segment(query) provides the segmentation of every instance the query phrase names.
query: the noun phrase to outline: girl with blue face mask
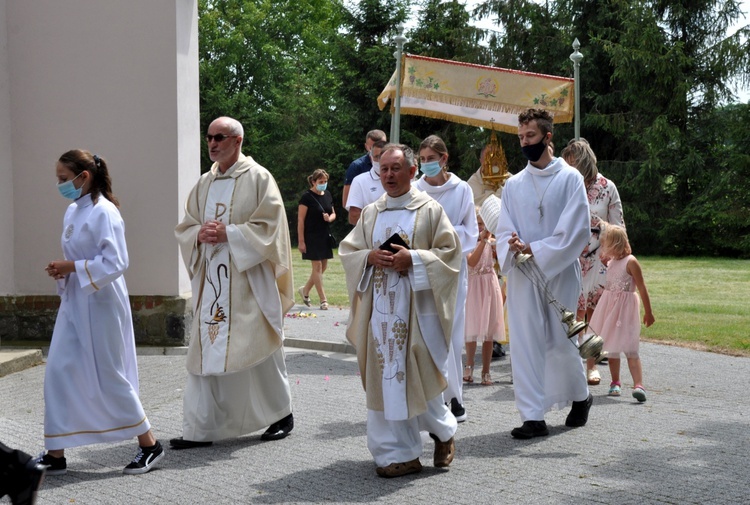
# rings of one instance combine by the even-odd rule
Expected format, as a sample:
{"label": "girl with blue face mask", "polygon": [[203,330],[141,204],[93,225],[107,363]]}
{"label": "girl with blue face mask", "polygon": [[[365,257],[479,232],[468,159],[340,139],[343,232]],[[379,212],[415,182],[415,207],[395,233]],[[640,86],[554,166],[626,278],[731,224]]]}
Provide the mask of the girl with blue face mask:
{"label": "girl with blue face mask", "polygon": [[420,170],[424,176],[414,183],[414,188],[427,193],[442,206],[458,236],[464,255],[459,276],[459,286],[451,339],[447,378],[448,386],[444,393],[445,399],[449,401],[451,410],[459,423],[467,418],[462,399],[463,376],[462,372],[462,351],[464,344],[465,305],[468,281],[468,270],[466,257],[476,246],[479,234],[472,192],[467,183],[447,170],[449,155],[444,141],[435,135],[430,135],[420,145],[419,150]]}
{"label": "girl with blue face mask", "polygon": [[50,261],[44,270],[56,281],[61,301],[48,355],[44,385],[45,408],[44,427],[46,452],[39,460],[49,477],[67,472],[65,449],[83,445],[138,439],[139,448],[133,461],[122,470],[127,474],[147,473],[165,455],[161,445],[154,437],[140,400],[133,326],[129,297],[123,274],[129,263],[123,221],[118,209],[119,203],[112,193],[111,182],[106,161],[88,151],[72,150],[62,154],[56,165],[57,189],[63,197],[72,200],[63,218],[62,246],[64,259]]}
{"label": "girl with blue face mask", "polygon": [[332,243],[332,236],[330,230],[330,225],[336,217],[331,194],[327,189],[329,176],[324,169],[316,169],[308,178],[309,190],[302,195],[298,207],[298,248],[302,255],[303,260],[310,260],[312,264],[312,272],[305,285],[299,288],[298,292],[305,306],[311,307],[309,293],[314,286],[320,298],[320,307],[323,311],[328,309],[328,304],[323,287],[323,275],[327,268],[327,261],[333,258],[332,249],[337,246]]}
{"label": "girl with blue face mask", "polygon": [[85,182],[80,183],[79,187],[75,186],[74,181],[84,174],[89,172],[84,171],[75,176],[71,179],[68,179],[68,175],[64,172],[71,172],[70,170],[59,164],[58,165],[58,172],[62,171],[62,174],[58,173],[58,182],[57,186],[58,190],[63,197],[72,200],[76,200],[82,196],[83,192],[83,186]]}
{"label": "girl with blue face mask", "polygon": [[[447,170],[448,152],[442,149],[445,145],[441,139],[442,147],[438,143],[434,143],[430,146],[425,146],[419,150],[420,170],[425,178],[430,178],[427,182],[434,186],[443,185],[449,178]],[[438,138],[435,135],[427,138],[429,139],[432,137]]]}

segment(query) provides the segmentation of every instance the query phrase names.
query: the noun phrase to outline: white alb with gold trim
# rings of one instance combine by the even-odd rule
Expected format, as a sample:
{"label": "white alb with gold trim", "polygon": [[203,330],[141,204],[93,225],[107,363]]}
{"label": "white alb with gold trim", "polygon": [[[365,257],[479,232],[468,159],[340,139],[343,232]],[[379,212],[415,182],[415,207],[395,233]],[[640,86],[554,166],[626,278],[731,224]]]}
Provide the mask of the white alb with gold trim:
{"label": "white alb with gold trim", "polygon": [[75,271],[57,283],[61,301],[46,365],[44,390],[45,402],[45,446],[47,450],[63,449],[88,444],[129,440],[151,428],[138,397],[138,376],[132,320],[128,293],[123,274],[129,265],[123,221],[116,206],[100,195],[95,205],[88,194],[69,205],[65,216],[61,243],[65,259],[75,261]]}

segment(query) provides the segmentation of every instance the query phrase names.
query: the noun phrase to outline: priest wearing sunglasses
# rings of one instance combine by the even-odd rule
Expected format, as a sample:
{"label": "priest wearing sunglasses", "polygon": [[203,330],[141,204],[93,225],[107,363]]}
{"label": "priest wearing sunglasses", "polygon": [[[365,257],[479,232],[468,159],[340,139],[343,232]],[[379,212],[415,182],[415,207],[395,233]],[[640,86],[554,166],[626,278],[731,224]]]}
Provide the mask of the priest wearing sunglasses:
{"label": "priest wearing sunglasses", "polygon": [[175,230],[182,256],[191,280],[194,314],[187,359],[187,382],[184,395],[182,436],[169,441],[174,450],[207,446],[218,440],[236,437],[267,428],[261,436],[261,440],[276,440],[286,437],[293,428],[290,391],[282,346],[284,315],[294,304],[290,239],[283,201],[276,182],[270,172],[241,151],[244,134],[242,125],[235,119],[221,116],[210,124],[206,137],[210,159],[214,162],[210,170],[201,177],[187,199],[184,218]]}

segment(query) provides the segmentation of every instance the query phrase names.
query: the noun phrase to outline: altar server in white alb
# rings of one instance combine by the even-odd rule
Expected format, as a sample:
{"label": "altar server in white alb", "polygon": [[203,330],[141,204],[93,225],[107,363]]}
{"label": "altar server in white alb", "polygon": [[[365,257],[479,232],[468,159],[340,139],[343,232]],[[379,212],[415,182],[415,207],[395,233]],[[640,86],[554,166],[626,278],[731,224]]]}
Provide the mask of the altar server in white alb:
{"label": "altar server in white alb", "polygon": [[448,171],[448,163],[449,153],[443,140],[434,134],[423,139],[418,151],[421,171],[423,176],[413,184],[419,190],[427,193],[442,206],[459,238],[462,251],[462,260],[458,279],[457,300],[454,315],[448,369],[448,386],[444,394],[444,399],[449,405],[458,422],[463,422],[468,418],[463,402],[462,352],[464,345],[466,302],[468,286],[468,269],[466,257],[476,246],[479,233],[472,190],[467,183]]}
{"label": "altar server in white alb", "polygon": [[291,397],[282,345],[284,315],[294,304],[291,251],[288,224],[280,191],[271,173],[248,156],[241,153],[244,131],[241,124],[233,118],[220,117],[210,124],[206,138],[213,166],[199,180],[187,198],[184,220],[176,227],[176,235],[192,286],[194,318],[187,358],[188,375],[183,404],[183,436],[169,440],[174,449],[185,449],[209,445],[215,441],[240,436],[268,427],[261,437],[264,441],[285,438],[293,428]]}
{"label": "altar server in white alb", "polygon": [[[351,318],[346,337],[355,345],[367,404],[367,444],[377,466],[376,471],[380,477],[396,477],[420,471],[422,467],[419,458],[423,449],[420,430],[428,431],[435,442],[434,463],[435,467],[447,467],[453,460],[455,451],[454,436],[458,424],[443,400],[442,392],[445,388],[453,313],[455,308],[457,278],[462,255],[459,240],[441,206],[426,194],[411,187],[411,181],[417,169],[413,152],[408,146],[388,144],[381,154],[380,177],[387,194],[363,209],[357,225],[340,244],[339,254],[345,269],[351,306]],[[384,246],[395,236],[402,242],[389,248]]]}
{"label": "altar server in white alb", "polygon": [[165,455],[162,446],[154,437],[140,401],[134,336],[129,298],[123,274],[129,265],[123,222],[118,209],[118,202],[112,193],[110,176],[105,160],[87,151],[71,150],[61,156],[56,166],[59,192],[66,198],[73,200],[65,213],[62,237],[64,260],[51,261],[46,268],[48,275],[56,280],[61,300],[47,361],[44,386],[45,408],[44,432],[46,453],[38,462],[47,468],[46,475],[62,475],[68,470],[64,450],[73,447],[105,442],[118,442],[138,437],[139,448],[134,460],[123,469],[126,474],[147,473]]}
{"label": "altar server in white alb", "polygon": [[519,138],[523,154],[528,160],[526,167],[507,181],[504,188],[497,231],[497,254],[503,274],[507,276],[507,301],[515,398],[523,425],[512,430],[512,437],[524,439],[548,435],[548,429],[544,419],[545,413],[553,408],[561,409],[573,403],[565,424],[570,427],[579,427],[586,424],[593,399],[589,392],[583,365],[577,349],[568,338],[559,313],[547,300],[540,291],[514,264],[514,257],[519,251],[532,256],[549,281],[549,289],[558,302],[574,312],[581,287],[581,270],[578,258],[590,235],[589,208],[582,175],[562,159],[553,157],[548,147],[553,135],[552,118],[546,110],[529,109],[519,115]]}

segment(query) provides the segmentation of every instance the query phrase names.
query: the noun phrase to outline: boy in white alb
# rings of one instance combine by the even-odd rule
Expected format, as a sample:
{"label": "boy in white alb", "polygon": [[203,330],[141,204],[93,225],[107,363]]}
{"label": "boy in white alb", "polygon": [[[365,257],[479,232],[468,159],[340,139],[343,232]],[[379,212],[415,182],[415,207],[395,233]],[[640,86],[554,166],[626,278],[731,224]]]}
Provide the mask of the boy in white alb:
{"label": "boy in white alb", "polygon": [[560,158],[553,158],[547,146],[552,137],[552,118],[546,110],[530,109],[519,115],[519,138],[523,153],[529,161],[524,170],[511,177],[505,184],[497,230],[497,255],[502,271],[507,277],[507,300],[515,397],[523,425],[512,430],[512,437],[524,439],[548,435],[548,429],[544,420],[544,413],[553,408],[563,408],[572,403],[572,408],[566,420],[566,427],[580,427],[586,424],[593,399],[589,393],[583,365],[576,347],[569,342],[558,311],[550,304],[539,288],[514,267],[515,255],[519,253],[530,254],[548,280],[548,288],[557,301],[565,307],[575,308],[581,288],[581,271],[578,258],[590,235],[589,208],[582,175]]}

